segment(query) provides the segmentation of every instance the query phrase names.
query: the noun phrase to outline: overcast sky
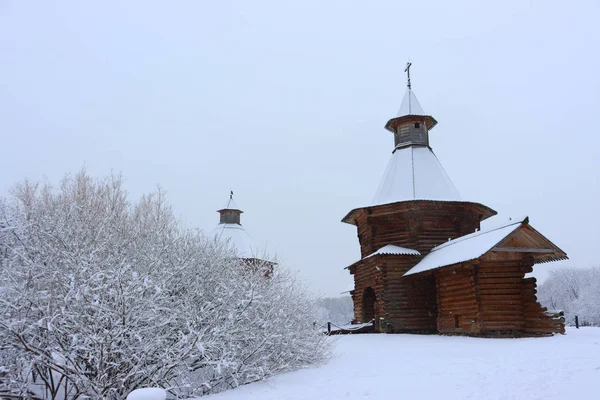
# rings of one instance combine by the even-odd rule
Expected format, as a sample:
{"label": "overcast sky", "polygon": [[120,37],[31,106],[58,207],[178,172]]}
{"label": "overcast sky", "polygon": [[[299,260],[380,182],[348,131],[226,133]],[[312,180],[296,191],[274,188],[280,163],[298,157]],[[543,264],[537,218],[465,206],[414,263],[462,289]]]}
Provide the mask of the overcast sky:
{"label": "overcast sky", "polygon": [[424,109],[440,122],[430,135],[431,146],[464,199],[481,202],[498,211],[501,217],[528,215],[533,226],[568,253],[570,261],[535,266],[535,273],[542,278],[551,267],[599,265],[600,225],[600,157],[598,127],[600,103],[600,7],[598,1],[501,1],[497,2],[355,1],[178,1],[27,2],[0,0],[0,195],[6,195],[10,186],[26,177],[57,182],[66,172],[75,172],[85,165],[95,177],[122,170],[133,200],[160,185],[165,188],[176,213],[190,225],[212,230],[218,222],[217,210],[225,204],[231,189],[244,212],[241,221],[258,245],[277,255],[319,294],[337,295],[353,282],[345,267],[360,258],[356,227],[339,222],[349,210],[370,203],[393,149],[393,136],[382,127],[398,111],[405,89],[404,63],[410,58],[413,89]]}

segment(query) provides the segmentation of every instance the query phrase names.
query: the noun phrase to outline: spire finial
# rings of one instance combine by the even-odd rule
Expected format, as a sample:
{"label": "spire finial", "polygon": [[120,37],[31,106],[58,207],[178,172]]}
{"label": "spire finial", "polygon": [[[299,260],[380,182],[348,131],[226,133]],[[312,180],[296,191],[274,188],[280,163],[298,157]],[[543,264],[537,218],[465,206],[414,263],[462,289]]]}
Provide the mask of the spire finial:
{"label": "spire finial", "polygon": [[226,209],[229,208],[233,201],[233,192],[231,189],[230,194],[230,196],[226,206]]}
{"label": "spire finial", "polygon": [[408,61],[405,69],[404,72],[407,72],[407,86],[410,90],[411,88],[410,69],[410,68],[412,65],[412,64],[409,60],[409,63]]}

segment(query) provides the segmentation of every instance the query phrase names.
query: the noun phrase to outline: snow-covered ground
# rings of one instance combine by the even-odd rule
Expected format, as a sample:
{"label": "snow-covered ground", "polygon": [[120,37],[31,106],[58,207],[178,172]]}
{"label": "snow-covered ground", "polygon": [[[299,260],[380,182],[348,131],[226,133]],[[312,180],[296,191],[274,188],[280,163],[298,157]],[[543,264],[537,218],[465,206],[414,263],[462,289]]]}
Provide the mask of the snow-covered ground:
{"label": "snow-covered ground", "polygon": [[279,375],[265,381],[247,385],[208,397],[212,400],[271,399],[382,399],[386,398],[502,399],[600,399],[600,328],[567,328],[567,334],[544,338],[510,339],[493,339],[428,335],[403,335],[369,334],[332,337],[335,342],[334,356],[326,365]]}

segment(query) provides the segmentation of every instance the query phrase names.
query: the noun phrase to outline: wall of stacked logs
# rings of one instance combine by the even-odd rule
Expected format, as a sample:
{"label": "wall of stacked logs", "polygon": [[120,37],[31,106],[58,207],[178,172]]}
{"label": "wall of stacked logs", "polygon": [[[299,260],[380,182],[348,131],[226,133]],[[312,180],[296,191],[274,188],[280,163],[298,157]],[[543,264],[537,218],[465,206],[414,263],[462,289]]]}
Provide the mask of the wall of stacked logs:
{"label": "wall of stacked logs", "polygon": [[411,332],[416,333],[432,333],[437,331],[437,309],[435,281],[432,276],[401,277],[422,257],[402,255],[392,255],[390,256],[379,256],[380,262],[384,269],[384,283],[385,291],[383,295],[384,301],[384,313],[381,330],[391,333]]}
{"label": "wall of stacked logs", "polygon": [[435,276],[437,295],[438,314],[437,323],[438,332],[445,333],[477,334],[481,332],[480,325],[479,307],[476,284],[475,267],[468,264],[461,264],[454,267],[444,268],[435,271]]}
{"label": "wall of stacked logs", "polygon": [[438,330],[442,333],[455,333],[492,336],[523,336],[546,335],[556,333],[564,333],[564,317],[559,313],[550,313],[538,303],[536,296],[536,278],[525,278],[525,274],[532,271],[533,259],[521,253],[491,253],[479,260],[439,269],[435,271],[438,308]]}
{"label": "wall of stacked logs", "polygon": [[480,221],[496,213],[488,208],[477,203],[461,202],[416,201],[412,202],[397,203],[354,210],[344,221],[357,225],[357,232],[363,258],[373,253],[389,243],[404,247],[417,250],[423,255],[427,254],[433,247],[452,239],[472,233],[480,227]]}
{"label": "wall of stacked logs", "polygon": [[371,310],[365,310],[365,294],[368,288],[373,289],[375,293],[374,316],[376,328],[378,329],[378,321],[380,317],[384,315],[384,302],[382,297],[384,290],[383,271],[377,268],[377,260],[374,256],[358,262],[349,267],[350,273],[354,275],[355,287],[351,294],[354,305],[354,323],[365,323],[370,321],[366,318],[370,318]]}

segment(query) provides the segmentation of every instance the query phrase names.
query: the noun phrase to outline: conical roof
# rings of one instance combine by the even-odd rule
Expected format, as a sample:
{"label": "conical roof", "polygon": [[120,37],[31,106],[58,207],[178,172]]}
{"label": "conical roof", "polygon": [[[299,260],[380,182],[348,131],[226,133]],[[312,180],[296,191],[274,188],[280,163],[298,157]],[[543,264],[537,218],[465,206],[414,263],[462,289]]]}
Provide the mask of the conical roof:
{"label": "conical roof", "polygon": [[220,210],[218,210],[218,212],[224,210],[234,210],[239,211],[242,213],[243,213],[233,198],[233,192],[231,192],[231,194],[225,206]]}
{"label": "conical roof", "polygon": [[254,245],[252,239],[241,224],[229,223],[219,224],[214,230],[215,236],[221,241],[226,242],[236,250],[237,254],[240,258],[255,258]]}
{"label": "conical roof", "polygon": [[400,117],[410,115],[426,115],[421,106],[414,93],[411,88],[407,88],[400,108],[396,116],[396,117]]}
{"label": "conical roof", "polygon": [[441,164],[431,149],[425,146],[412,146],[396,150],[392,155],[373,200],[373,205],[377,205],[410,200],[428,200],[461,201],[460,196]]}
{"label": "conical roof", "polygon": [[397,113],[397,115],[392,118],[386,123],[385,128],[394,133],[398,125],[404,123],[408,119],[412,118],[415,116],[423,117],[429,131],[437,125],[437,121],[432,116],[425,113],[411,88],[407,87],[405,94],[402,101],[401,106]]}

